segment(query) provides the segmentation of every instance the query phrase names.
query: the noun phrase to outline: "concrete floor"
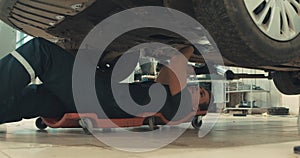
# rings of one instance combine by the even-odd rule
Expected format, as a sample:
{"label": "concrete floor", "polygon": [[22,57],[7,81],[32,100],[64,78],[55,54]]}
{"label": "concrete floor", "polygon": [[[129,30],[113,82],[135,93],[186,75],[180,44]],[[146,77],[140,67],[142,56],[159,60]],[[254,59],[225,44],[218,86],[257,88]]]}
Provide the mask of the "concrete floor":
{"label": "concrete floor", "polygon": [[[246,117],[234,117],[231,115],[222,115],[219,119],[213,130],[209,134],[203,138],[198,138],[197,132],[191,128],[187,130],[184,134],[175,141],[164,148],[144,153],[136,153],[120,151],[104,144],[100,142],[92,136],[85,135],[81,129],[49,129],[45,132],[37,131],[34,125],[34,120],[29,120],[0,126],[0,158],[49,158],[51,157],[66,158],[89,157],[87,158],[100,157],[110,158],[127,157],[139,158],[158,157],[168,157],[173,158],[187,156],[190,158],[194,157],[217,158],[246,158],[250,157],[261,158],[269,157],[276,158],[296,158],[300,156],[293,154],[293,146],[300,145],[300,140],[298,135],[297,120],[297,116],[272,116],[250,115]],[[135,130],[141,130],[145,128],[138,128]]]}

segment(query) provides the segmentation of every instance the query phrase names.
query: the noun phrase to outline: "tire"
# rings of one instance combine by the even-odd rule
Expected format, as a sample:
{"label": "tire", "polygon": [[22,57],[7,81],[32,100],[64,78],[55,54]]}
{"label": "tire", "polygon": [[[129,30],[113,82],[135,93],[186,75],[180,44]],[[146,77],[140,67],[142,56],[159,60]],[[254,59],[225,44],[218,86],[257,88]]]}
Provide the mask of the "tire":
{"label": "tire", "polygon": [[276,65],[288,62],[297,56],[300,56],[299,52],[300,48],[300,38],[299,34],[292,39],[284,41],[275,40],[266,34],[262,32],[260,28],[255,24],[246,7],[244,0],[193,0],[196,19],[208,30],[216,42],[223,56],[230,61],[240,66],[252,67]]}
{"label": "tire", "polygon": [[195,116],[191,122],[191,123],[194,128],[195,129],[199,130],[201,127],[203,123],[202,118],[202,116]]}
{"label": "tire", "polygon": [[295,146],[294,149],[294,153],[296,154],[300,154],[300,146]]}
{"label": "tire", "polygon": [[273,75],[273,80],[275,85],[280,92],[287,95],[296,95],[300,94],[300,81],[299,74],[300,72],[275,72]]}
{"label": "tire", "polygon": [[148,118],[147,119],[147,123],[149,127],[150,132],[151,131],[155,131],[153,130],[159,129],[159,128],[156,123],[156,118],[154,117],[150,117]]}
{"label": "tire", "polygon": [[91,119],[87,118],[83,118],[79,120],[79,124],[83,129],[84,133],[87,135],[92,135],[92,132],[94,128],[93,121]]}
{"label": "tire", "polygon": [[37,120],[36,118],[35,124],[37,128],[41,130],[45,130],[48,126],[43,122],[42,118],[38,118]]}

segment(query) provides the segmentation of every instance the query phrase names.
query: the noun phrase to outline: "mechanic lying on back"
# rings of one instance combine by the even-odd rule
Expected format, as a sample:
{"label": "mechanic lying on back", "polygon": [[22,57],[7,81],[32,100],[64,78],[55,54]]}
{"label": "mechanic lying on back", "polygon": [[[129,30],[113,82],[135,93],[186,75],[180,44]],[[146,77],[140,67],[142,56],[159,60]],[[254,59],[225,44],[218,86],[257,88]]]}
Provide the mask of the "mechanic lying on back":
{"label": "mechanic lying on back", "polygon": [[[27,119],[41,116],[51,118],[61,117],[66,113],[74,113],[76,110],[72,93],[72,70],[75,57],[58,46],[42,38],[35,38],[0,60],[0,124],[5,123],[19,121],[24,118]],[[200,87],[187,87],[186,78],[187,61],[192,55],[194,51],[193,47],[189,46],[180,50],[183,55],[178,55],[171,58],[169,66],[179,71],[178,76],[186,79],[179,81],[173,72],[166,66],[161,69],[156,81],[164,85],[168,94],[164,107],[160,111],[168,120],[172,119],[179,105],[181,94],[190,98],[189,104],[185,104],[185,109],[183,113],[188,113],[198,108],[199,105],[208,107],[210,100],[210,95],[208,91]],[[99,101],[106,115],[110,118],[123,118],[134,117],[120,109],[113,97],[110,86],[110,75],[104,75],[98,72],[96,75],[96,88]],[[147,99],[149,103],[149,96],[140,94],[147,94],[149,88],[153,83],[148,82],[146,83],[138,83],[130,84],[130,91],[134,94],[131,94],[133,98],[138,104],[143,105],[147,104]],[[39,85],[30,84],[36,77],[40,78],[43,84]],[[94,112],[88,110],[85,112]]]}

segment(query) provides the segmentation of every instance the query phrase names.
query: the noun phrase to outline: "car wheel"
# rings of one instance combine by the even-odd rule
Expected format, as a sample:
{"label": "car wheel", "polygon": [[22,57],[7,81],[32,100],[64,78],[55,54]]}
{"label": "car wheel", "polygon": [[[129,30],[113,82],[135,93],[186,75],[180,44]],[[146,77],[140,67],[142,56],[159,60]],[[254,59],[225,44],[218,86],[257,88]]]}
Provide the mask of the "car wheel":
{"label": "car wheel", "polygon": [[283,93],[289,95],[295,95],[300,94],[300,72],[275,72],[273,75],[273,80],[278,90]]}
{"label": "car wheel", "polygon": [[36,119],[35,124],[37,128],[41,130],[45,130],[48,126],[43,122],[42,117],[41,119],[40,117]]}
{"label": "car wheel", "polygon": [[195,13],[196,17],[200,22],[212,35],[225,58],[241,66],[254,66],[275,65],[285,63],[300,55],[299,54],[300,46],[300,39],[299,35],[300,29],[300,4],[299,0],[193,0]]}

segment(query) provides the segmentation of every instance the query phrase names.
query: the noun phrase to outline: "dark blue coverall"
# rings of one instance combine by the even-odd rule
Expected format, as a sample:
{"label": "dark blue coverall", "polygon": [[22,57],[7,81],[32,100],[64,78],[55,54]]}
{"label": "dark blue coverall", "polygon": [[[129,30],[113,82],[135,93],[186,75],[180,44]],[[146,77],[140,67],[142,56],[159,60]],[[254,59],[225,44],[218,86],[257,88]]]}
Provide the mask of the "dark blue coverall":
{"label": "dark blue coverall", "polygon": [[[0,123],[4,123],[18,121],[24,118],[32,118],[40,116],[49,117],[60,117],[66,112],[72,112],[76,111],[74,105],[72,93],[72,70],[75,57],[58,46],[41,38],[34,38],[34,39],[25,44],[17,49],[15,53],[17,53],[27,61],[35,72],[34,76],[30,76],[24,65],[11,54],[6,56],[0,60]],[[31,81],[33,77],[38,77],[43,81],[43,85],[28,85]]]}
{"label": "dark blue coverall", "polygon": [[[61,117],[66,113],[70,113],[77,112],[72,93],[72,71],[75,57],[60,47],[42,38],[34,38],[10,54],[0,60],[0,124],[5,123],[19,121],[24,118],[27,119],[38,117]],[[95,83],[98,99],[107,117],[112,118],[124,118],[135,117],[121,110],[113,97],[110,85],[110,79],[109,75],[104,77],[96,74],[96,83]],[[167,98],[160,112],[164,114],[169,121],[174,116],[178,109],[181,96],[187,97],[191,97],[186,88],[181,92],[172,97],[168,86],[164,84],[167,94]],[[130,93],[135,102],[141,105],[145,105],[151,100],[148,93],[149,87],[154,83],[138,83],[130,84]],[[192,103],[187,101],[184,108],[179,109],[182,113],[182,117],[192,111]],[[39,85],[30,84],[36,77],[40,78],[43,84]],[[87,106],[87,111],[80,112],[92,112]],[[146,112],[152,111],[141,111],[141,113]]]}

